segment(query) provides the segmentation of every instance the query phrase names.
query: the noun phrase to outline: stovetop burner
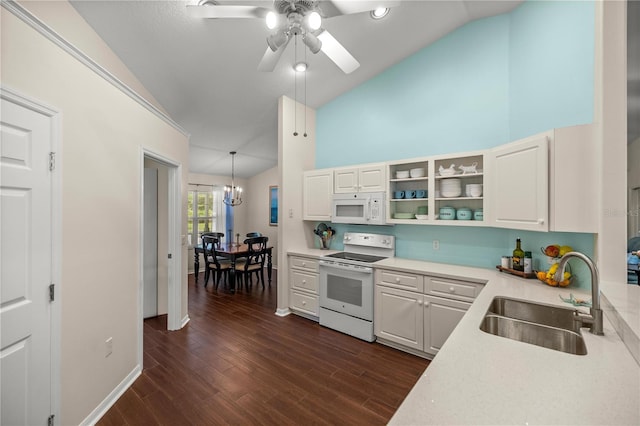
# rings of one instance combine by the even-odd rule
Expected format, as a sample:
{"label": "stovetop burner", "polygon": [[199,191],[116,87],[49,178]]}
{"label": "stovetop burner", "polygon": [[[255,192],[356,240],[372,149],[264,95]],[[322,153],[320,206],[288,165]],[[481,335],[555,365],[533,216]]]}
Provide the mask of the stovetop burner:
{"label": "stovetop burner", "polygon": [[387,257],[380,256],[376,256],[363,254],[348,252],[339,252],[334,254],[323,256],[329,258],[334,258],[347,260],[356,261],[367,263],[371,263],[385,259]]}

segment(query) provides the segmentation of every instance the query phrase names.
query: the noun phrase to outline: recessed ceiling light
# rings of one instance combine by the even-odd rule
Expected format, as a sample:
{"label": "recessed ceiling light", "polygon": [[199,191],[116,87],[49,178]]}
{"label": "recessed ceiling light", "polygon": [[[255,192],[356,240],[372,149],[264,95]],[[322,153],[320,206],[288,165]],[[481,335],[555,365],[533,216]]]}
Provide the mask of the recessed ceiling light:
{"label": "recessed ceiling light", "polygon": [[304,62],[299,62],[294,65],[294,70],[297,72],[305,72],[307,68],[307,64]]}
{"label": "recessed ceiling light", "polygon": [[372,18],[375,19],[381,19],[388,15],[388,14],[390,10],[389,8],[379,7],[370,12]]}

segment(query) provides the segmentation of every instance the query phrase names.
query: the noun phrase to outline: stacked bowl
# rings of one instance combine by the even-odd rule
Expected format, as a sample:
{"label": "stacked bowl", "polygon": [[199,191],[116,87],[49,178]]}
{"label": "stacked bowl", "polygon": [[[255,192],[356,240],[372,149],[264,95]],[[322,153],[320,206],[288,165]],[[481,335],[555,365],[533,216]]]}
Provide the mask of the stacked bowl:
{"label": "stacked bowl", "polygon": [[458,178],[451,178],[447,179],[440,179],[440,192],[441,196],[446,198],[459,197],[462,193],[461,180]]}
{"label": "stacked bowl", "polygon": [[465,188],[465,192],[467,197],[472,197],[476,198],[482,196],[483,190],[483,185],[481,184],[467,184]]}

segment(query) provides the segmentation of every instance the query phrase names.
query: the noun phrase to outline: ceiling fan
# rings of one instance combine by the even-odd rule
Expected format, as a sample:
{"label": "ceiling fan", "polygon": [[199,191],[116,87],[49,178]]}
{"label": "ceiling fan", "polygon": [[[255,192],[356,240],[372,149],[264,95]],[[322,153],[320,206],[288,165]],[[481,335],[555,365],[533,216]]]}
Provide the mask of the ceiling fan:
{"label": "ceiling fan", "polygon": [[322,28],[322,19],[330,18],[335,16],[373,11],[379,8],[389,8],[397,5],[401,0],[274,0],[272,8],[252,5],[222,4],[215,0],[202,0],[196,5],[187,5],[188,10],[191,16],[202,18],[256,18],[265,19],[268,28],[275,31],[267,37],[267,48],[263,57],[258,66],[258,71],[272,72],[291,39],[300,36],[305,45],[315,54],[322,50],[344,73],[349,74],[358,68],[360,64],[328,31]]}

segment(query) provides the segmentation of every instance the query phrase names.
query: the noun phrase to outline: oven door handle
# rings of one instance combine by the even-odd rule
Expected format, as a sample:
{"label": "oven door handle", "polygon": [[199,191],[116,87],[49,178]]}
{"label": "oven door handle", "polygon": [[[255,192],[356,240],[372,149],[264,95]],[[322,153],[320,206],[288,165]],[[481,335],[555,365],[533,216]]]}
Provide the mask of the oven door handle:
{"label": "oven door handle", "polygon": [[329,261],[321,260],[319,262],[322,267],[324,267],[336,269],[349,271],[356,272],[368,273],[372,273],[373,268],[364,266],[354,265],[350,265],[333,262]]}

